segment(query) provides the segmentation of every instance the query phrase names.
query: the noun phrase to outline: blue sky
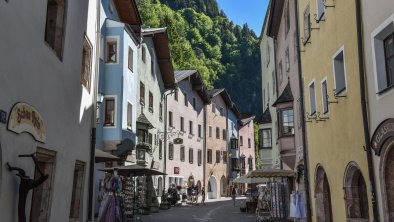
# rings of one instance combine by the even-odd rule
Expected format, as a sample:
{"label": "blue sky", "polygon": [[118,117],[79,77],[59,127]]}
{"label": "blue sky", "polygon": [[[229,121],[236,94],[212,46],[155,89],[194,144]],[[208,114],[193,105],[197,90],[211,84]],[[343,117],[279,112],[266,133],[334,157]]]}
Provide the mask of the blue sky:
{"label": "blue sky", "polygon": [[261,35],[260,34],[265,15],[266,10],[269,2],[269,0],[217,0],[220,8],[224,11],[228,18],[234,22],[234,23],[242,26],[244,23],[248,23],[249,28],[253,29],[257,36]]}

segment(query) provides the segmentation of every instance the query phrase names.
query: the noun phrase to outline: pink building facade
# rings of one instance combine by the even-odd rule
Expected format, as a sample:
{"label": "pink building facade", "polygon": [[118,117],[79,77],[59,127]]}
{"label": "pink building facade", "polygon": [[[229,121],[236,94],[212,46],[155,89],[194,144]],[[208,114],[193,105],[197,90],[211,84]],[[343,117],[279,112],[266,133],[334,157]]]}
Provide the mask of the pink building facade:
{"label": "pink building facade", "polygon": [[[208,97],[199,74],[196,70],[175,71],[175,81],[177,85],[177,90],[167,97],[168,123],[168,136],[166,170],[167,174],[165,183],[169,185],[174,184],[183,188],[193,186],[197,186],[200,190],[204,182],[204,171],[203,167],[204,161],[204,112],[205,104],[208,103]],[[182,138],[182,143],[173,139]]]}
{"label": "pink building facade", "polygon": [[255,116],[251,114],[241,114],[241,118],[238,122],[239,126],[239,141],[241,164],[241,169],[242,175],[244,175],[248,173],[248,172],[256,169],[255,162],[255,150],[254,133],[253,120]]}

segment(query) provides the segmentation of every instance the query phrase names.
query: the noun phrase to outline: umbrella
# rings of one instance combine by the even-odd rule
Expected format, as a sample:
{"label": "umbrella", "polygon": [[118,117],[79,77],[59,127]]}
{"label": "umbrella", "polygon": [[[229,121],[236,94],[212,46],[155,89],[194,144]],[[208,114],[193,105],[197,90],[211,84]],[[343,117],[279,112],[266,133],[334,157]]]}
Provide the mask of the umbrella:
{"label": "umbrella", "polygon": [[127,176],[145,176],[162,175],[166,175],[165,173],[152,169],[150,169],[143,167],[139,165],[131,165],[127,166],[121,166],[108,168],[100,169],[100,171],[110,172],[112,173],[116,168],[118,172],[118,175]]}
{"label": "umbrella", "polygon": [[233,183],[248,184],[254,184],[265,183],[269,181],[268,178],[248,178],[247,175],[245,175],[240,177],[239,177],[233,180]]}
{"label": "umbrella", "polygon": [[295,173],[294,172],[290,170],[274,169],[265,169],[263,170],[254,170],[247,173],[249,174],[245,175],[249,178],[263,178],[284,177],[294,177]]}
{"label": "umbrella", "polygon": [[103,151],[98,149],[95,149],[95,162],[97,163],[109,161],[116,161],[121,159],[119,158],[118,157]]}

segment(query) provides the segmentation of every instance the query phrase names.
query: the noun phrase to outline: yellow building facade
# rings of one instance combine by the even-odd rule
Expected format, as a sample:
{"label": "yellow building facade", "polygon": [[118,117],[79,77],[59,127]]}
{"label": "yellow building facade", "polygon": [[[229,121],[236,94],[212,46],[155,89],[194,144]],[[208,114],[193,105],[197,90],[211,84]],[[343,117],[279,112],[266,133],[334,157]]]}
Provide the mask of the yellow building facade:
{"label": "yellow building facade", "polygon": [[372,208],[368,172],[367,157],[364,148],[364,140],[360,89],[357,32],[356,3],[352,0],[341,1],[327,0],[298,0],[301,63],[304,89],[306,118],[309,170],[312,214],[313,221],[372,221]]}

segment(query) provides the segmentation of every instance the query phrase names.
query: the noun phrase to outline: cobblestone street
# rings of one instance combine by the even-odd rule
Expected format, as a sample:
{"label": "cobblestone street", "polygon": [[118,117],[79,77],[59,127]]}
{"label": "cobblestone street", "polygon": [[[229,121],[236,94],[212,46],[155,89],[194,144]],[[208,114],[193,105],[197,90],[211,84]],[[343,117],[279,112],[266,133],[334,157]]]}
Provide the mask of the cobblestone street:
{"label": "cobblestone street", "polygon": [[148,222],[191,222],[198,221],[202,222],[209,221],[215,221],[238,222],[240,221],[245,222],[249,222],[256,221],[255,214],[241,213],[240,208],[241,201],[245,201],[245,198],[239,197],[236,201],[236,205],[234,208],[231,198],[225,198],[222,200],[214,202],[208,202],[204,205],[200,204],[196,205],[188,205],[184,206],[178,205],[168,210],[161,210],[159,213],[143,216],[141,221]]}

